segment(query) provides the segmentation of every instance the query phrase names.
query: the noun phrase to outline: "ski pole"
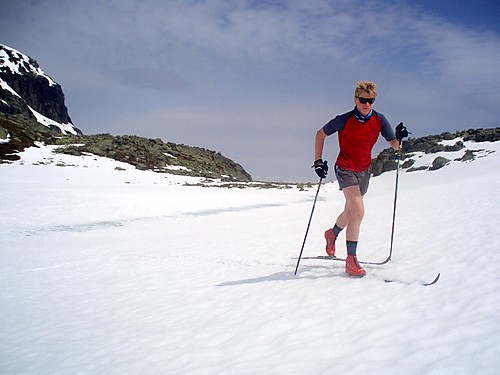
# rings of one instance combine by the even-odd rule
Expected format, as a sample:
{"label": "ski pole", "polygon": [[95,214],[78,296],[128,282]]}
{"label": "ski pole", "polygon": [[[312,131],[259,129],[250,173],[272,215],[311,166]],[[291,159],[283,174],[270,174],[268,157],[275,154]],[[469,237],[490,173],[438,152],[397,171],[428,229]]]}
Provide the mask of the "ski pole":
{"label": "ski pole", "polygon": [[314,201],[309,220],[307,227],[302,245],[298,259],[295,270],[294,275],[296,275],[298,270],[299,265],[302,255],[308,233],[312,219],[316,203],[320,189],[322,181],[322,178],[320,178],[318,185],[317,191],[315,196]]}
{"label": "ski pole", "polygon": [[397,161],[396,178],[395,185],[394,202],[393,206],[392,227],[391,231],[390,248],[389,256],[387,260],[387,262],[391,259],[393,250],[393,246],[395,227],[396,209],[397,205],[398,185],[399,178],[400,164],[400,159],[402,143],[401,139],[399,150],[398,148]]}

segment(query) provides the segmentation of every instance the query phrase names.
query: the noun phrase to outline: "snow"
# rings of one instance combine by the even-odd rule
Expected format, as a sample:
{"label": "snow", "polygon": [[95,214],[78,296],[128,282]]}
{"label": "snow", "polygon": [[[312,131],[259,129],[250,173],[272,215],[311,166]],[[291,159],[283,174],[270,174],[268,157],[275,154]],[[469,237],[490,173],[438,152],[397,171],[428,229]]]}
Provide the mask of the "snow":
{"label": "snow", "polygon": [[[57,122],[51,119],[44,116],[29,106],[28,107],[35,117],[37,121],[41,124],[48,127],[51,125],[58,126],[63,134],[71,133],[76,135],[77,133],[72,123],[65,123],[67,124]],[[4,80],[0,79],[0,87],[3,89],[8,91],[14,95],[20,97]]]}
{"label": "snow", "polygon": [[59,128],[63,134],[67,134],[70,133],[76,135],[77,133],[72,123],[60,123],[53,120],[41,114],[29,106],[28,107],[35,117],[38,123],[39,123],[47,127],[51,125],[55,126]]}
{"label": "snow", "polygon": [[[7,69],[14,74],[18,74],[21,75],[28,71],[33,74],[41,76],[48,80],[49,86],[53,86],[57,84],[38,67],[35,67],[31,62],[29,57],[16,50],[1,44],[0,45],[0,70]],[[59,128],[63,134],[78,134],[72,123],[59,123],[41,114],[29,106],[28,107],[35,117],[38,123],[48,127],[55,126]],[[6,82],[2,79],[0,79],[0,88],[9,91],[11,94],[21,98],[19,94]],[[7,49],[13,56],[12,60],[9,56]],[[2,100],[6,104],[8,103]]]}
{"label": "snow", "polygon": [[456,151],[452,151],[432,154],[427,154],[423,152],[416,152],[412,153],[411,159],[415,160],[415,162],[412,166],[412,168],[420,168],[425,167],[430,168],[432,165],[432,163],[437,156],[442,156],[450,160],[450,163],[454,163],[463,164],[464,162],[458,160],[463,157],[467,150],[474,151],[476,158],[481,158],[487,156],[492,151],[481,147],[482,143],[466,142],[465,147],[460,150]]}
{"label": "snow", "polygon": [[190,169],[184,166],[174,166],[168,165],[164,168],[170,170],[174,170],[181,171],[179,170],[187,171],[191,171]]}
{"label": "snow", "polygon": [[6,138],[0,138],[0,144],[6,144],[10,142],[11,138],[10,133],[7,133]]}
{"label": "snow", "polygon": [[[10,69],[11,72],[15,74],[24,74],[22,70],[27,70],[33,74],[38,75],[45,78],[49,82],[49,86],[53,86],[57,84],[39,67],[36,67],[31,64],[30,58],[26,55],[10,47],[0,44],[0,62],[1,66],[4,66]],[[11,54],[14,56],[15,62],[10,58],[6,50],[10,50]]]}
{"label": "snow", "polygon": [[[0,85],[1,89],[9,91],[12,94],[18,97],[21,97],[15,92],[16,91],[12,89],[9,84],[2,79],[0,77]],[[3,100],[1,100],[5,103],[8,103]]]}
{"label": "snow", "polygon": [[[456,374],[497,374],[500,363],[500,278],[494,268],[500,263],[498,201],[500,142],[476,144],[473,148],[495,151],[468,163],[454,162],[437,171],[400,172],[394,257],[386,266],[366,266],[368,275],[361,279],[347,277],[340,262],[302,260],[297,277],[293,272],[317,189],[261,189],[254,187],[231,189],[183,186],[198,181],[194,178],[135,170],[132,166],[91,155],[79,157],[55,154],[52,147],[29,148],[22,155],[22,161],[0,165],[0,227],[0,306],[0,374]],[[386,173],[373,179],[366,200],[366,213],[359,246],[360,259],[380,261],[388,255],[394,188],[394,173]],[[344,202],[335,182],[322,185],[303,256],[322,255],[324,247],[323,231],[332,225]],[[430,281],[439,271],[442,277],[436,285],[423,287],[416,280]],[[342,233],[337,250],[341,257],[346,252]]]}
{"label": "snow", "polygon": [[445,146],[453,146],[458,142],[464,141],[462,137],[457,137],[451,140],[443,140],[438,143],[442,145]]}

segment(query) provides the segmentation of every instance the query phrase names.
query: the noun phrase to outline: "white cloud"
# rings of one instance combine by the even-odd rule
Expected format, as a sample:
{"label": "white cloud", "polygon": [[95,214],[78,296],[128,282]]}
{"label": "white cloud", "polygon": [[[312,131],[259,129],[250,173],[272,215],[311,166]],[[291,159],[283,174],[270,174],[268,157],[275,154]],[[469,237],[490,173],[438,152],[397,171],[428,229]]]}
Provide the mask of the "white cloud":
{"label": "white cloud", "polygon": [[118,71],[117,75],[123,83],[138,89],[153,89],[163,91],[183,91],[187,89],[189,85],[186,79],[174,72],[162,69],[141,67],[135,67]]}

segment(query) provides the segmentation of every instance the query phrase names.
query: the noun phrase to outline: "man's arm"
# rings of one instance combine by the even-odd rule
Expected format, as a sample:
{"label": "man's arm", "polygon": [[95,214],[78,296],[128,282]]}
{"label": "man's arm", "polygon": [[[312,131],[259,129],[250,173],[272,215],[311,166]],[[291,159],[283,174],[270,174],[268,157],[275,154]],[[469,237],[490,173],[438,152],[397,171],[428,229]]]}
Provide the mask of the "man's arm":
{"label": "man's arm", "polygon": [[389,142],[389,143],[393,149],[397,150],[398,151],[400,149],[401,143],[398,139],[394,138],[396,139],[394,139],[390,141]]}
{"label": "man's arm", "polygon": [[322,128],[317,131],[315,139],[315,161],[323,158],[322,157],[322,156],[324,144],[325,139],[327,136],[324,131],[323,128]]}

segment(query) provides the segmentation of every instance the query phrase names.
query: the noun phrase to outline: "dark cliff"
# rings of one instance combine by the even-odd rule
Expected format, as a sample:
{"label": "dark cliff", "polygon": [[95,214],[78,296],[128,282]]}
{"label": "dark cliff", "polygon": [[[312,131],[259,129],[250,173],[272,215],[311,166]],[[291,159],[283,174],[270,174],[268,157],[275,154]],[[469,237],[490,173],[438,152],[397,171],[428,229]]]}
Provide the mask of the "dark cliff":
{"label": "dark cliff", "polygon": [[[36,120],[35,115],[32,110],[54,122],[54,124],[45,124],[53,130],[64,133],[69,130],[70,133],[81,133],[75,128],[73,132],[72,122],[65,104],[65,98],[61,86],[44,73],[36,60],[13,49],[6,46],[0,45],[0,82],[2,82],[0,93],[0,112],[7,114],[14,115],[18,114]],[[67,124],[63,129],[57,124]]]}

